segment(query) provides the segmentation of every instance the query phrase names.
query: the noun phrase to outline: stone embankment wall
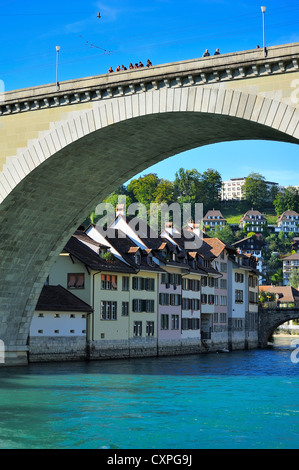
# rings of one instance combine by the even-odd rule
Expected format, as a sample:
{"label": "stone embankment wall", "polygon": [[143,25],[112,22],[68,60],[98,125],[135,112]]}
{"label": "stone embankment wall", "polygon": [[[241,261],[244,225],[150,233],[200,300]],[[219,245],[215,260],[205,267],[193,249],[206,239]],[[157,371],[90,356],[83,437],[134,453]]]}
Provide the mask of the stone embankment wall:
{"label": "stone embankment wall", "polygon": [[51,337],[35,338],[30,339],[28,356],[29,362],[58,362],[96,360],[120,359],[144,357],[171,356],[215,352],[220,349],[241,350],[254,348],[258,348],[258,336],[256,332],[246,336],[241,332],[233,338],[231,344],[228,340],[227,335],[217,333],[212,335],[211,339],[200,340],[198,339],[188,339],[172,341],[163,341],[158,343],[156,338],[133,339],[129,341],[94,341],[86,342],[85,338],[81,337],[71,337],[55,338]]}

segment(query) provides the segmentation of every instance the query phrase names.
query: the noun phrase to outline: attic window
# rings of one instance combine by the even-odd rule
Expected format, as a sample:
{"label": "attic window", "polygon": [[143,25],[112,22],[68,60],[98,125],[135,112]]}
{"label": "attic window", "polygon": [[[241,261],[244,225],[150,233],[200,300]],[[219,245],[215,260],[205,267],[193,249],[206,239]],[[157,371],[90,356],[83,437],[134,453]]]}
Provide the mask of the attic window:
{"label": "attic window", "polygon": [[150,266],[154,266],[153,258],[150,254],[147,258],[148,265]]}
{"label": "attic window", "polygon": [[136,253],[135,256],[135,263],[139,265],[141,264],[141,257],[140,253]]}
{"label": "attic window", "polygon": [[69,289],[72,288],[84,288],[84,273],[68,273],[68,282],[67,286]]}

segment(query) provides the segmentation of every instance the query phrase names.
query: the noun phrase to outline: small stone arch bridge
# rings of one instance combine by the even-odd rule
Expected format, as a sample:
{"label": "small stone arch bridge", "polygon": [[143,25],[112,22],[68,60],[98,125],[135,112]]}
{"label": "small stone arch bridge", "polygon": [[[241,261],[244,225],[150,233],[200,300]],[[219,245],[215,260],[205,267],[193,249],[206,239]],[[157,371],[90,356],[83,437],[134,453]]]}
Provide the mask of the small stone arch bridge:
{"label": "small stone arch bridge", "polygon": [[209,144],[237,140],[261,139],[299,144],[299,43],[270,47],[265,58],[263,49],[259,49],[203,58],[63,82],[58,87],[54,84],[7,92],[0,96],[0,340],[4,341],[6,350],[6,364],[27,362],[26,345],[32,316],[43,285],[56,258],[74,231],[99,202],[117,187],[155,163],[184,151]]}
{"label": "small stone arch bridge", "polygon": [[271,337],[275,330],[277,328],[284,323],[291,320],[299,320],[299,307],[289,308],[263,308],[259,307],[259,347],[264,348],[266,347],[270,337]]}

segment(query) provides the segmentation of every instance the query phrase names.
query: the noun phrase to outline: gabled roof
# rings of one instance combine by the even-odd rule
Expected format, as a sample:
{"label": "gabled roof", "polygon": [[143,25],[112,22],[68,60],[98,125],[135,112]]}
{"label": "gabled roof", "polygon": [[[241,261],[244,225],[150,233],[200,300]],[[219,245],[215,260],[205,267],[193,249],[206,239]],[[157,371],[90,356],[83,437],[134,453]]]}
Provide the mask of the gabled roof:
{"label": "gabled roof", "polygon": [[265,245],[265,243],[264,241],[257,238],[255,237],[257,236],[251,235],[253,236],[246,237],[233,243],[232,244],[233,247],[245,246],[250,243],[254,243],[257,246],[261,247]]}
{"label": "gabled roof", "polygon": [[209,210],[203,218],[203,220],[211,220],[215,219],[220,220],[226,220],[223,216],[220,210],[216,210],[212,209],[214,210]]}
{"label": "gabled roof", "polygon": [[130,273],[135,271],[132,267],[127,265],[123,262],[115,257],[115,259],[110,261],[106,260],[102,258],[90,248],[77,238],[72,236],[65,246],[64,251],[69,253],[69,254],[77,259],[85,265],[94,270],[101,271],[126,272]]}
{"label": "gabled roof", "polygon": [[222,252],[225,249],[232,253],[236,253],[236,249],[230,245],[223,242],[217,238],[209,237],[204,236],[204,241],[211,247],[211,251],[213,255],[217,258]]}
{"label": "gabled roof", "polygon": [[259,286],[259,290],[261,291],[273,293],[277,296],[277,300],[281,301],[282,302],[298,302],[299,300],[299,291],[294,288],[290,286],[282,286],[262,285],[264,286]]}
{"label": "gabled roof", "polygon": [[261,216],[261,219],[258,220],[266,220],[266,219],[262,213],[257,210],[250,209],[252,210],[249,210],[241,217],[240,222],[244,221],[245,220],[253,220],[249,217],[252,216]]}
{"label": "gabled roof", "polygon": [[288,215],[289,216],[299,216],[299,215],[296,211],[290,210],[286,210],[288,211],[285,211],[278,217],[277,222],[279,222],[286,219]]}
{"label": "gabled roof", "polygon": [[37,303],[36,310],[53,311],[90,312],[94,311],[92,307],[64,288],[60,285],[55,286],[49,285],[43,287],[41,294]]}
{"label": "gabled roof", "polygon": [[281,259],[284,261],[285,260],[299,260],[299,253],[296,253],[292,254]]}

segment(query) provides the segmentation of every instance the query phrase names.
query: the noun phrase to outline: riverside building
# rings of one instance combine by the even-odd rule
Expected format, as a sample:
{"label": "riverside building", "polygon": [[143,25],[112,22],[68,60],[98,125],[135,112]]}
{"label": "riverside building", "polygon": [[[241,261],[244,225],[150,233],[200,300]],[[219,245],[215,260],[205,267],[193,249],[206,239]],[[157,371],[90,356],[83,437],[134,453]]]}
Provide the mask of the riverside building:
{"label": "riverside building", "polygon": [[[195,226],[189,230],[196,238],[195,249],[185,249],[185,238],[175,238],[173,224],[168,224],[159,236],[151,237],[146,233],[148,228],[144,227],[144,232],[135,230],[129,219],[119,212],[105,237],[95,226],[77,230],[66,245],[52,269],[48,279],[49,286],[59,286],[83,307],[88,310],[80,312],[85,323],[75,328],[73,312],[65,315],[66,328],[57,334],[57,317],[51,319],[52,326],[45,328],[44,317],[34,317],[29,342],[29,357],[31,361],[52,360],[77,360],[79,355],[73,338],[78,335],[80,344],[80,356],[90,360],[117,358],[196,353],[214,351],[220,348],[241,349],[255,344],[246,337],[249,308],[249,274],[255,276],[254,258],[239,255],[235,249],[206,236],[200,240]],[[258,286],[254,287],[250,283],[250,290],[258,292]],[[37,314],[43,312],[37,307]]]}

